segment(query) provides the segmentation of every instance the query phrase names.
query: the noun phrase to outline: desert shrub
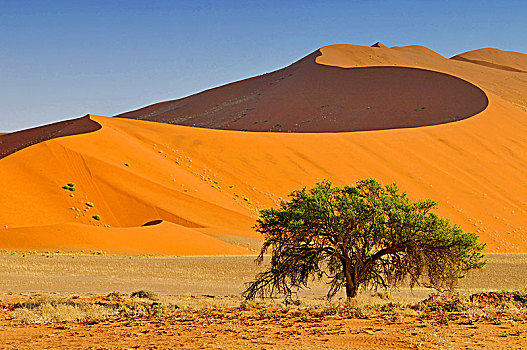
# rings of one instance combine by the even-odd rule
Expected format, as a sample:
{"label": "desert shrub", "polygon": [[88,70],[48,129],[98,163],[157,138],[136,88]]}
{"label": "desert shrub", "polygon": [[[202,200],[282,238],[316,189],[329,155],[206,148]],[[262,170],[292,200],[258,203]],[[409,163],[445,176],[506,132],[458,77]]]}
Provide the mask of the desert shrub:
{"label": "desert shrub", "polygon": [[153,292],[148,290],[140,290],[132,293],[131,293],[130,297],[133,298],[140,298],[153,300],[157,300],[157,296],[156,293]]}
{"label": "desert shrub", "polygon": [[102,220],[100,219],[102,218],[98,215],[94,215],[93,217],[92,215],[92,218],[98,221]]}
{"label": "desert shrub", "polygon": [[71,182],[61,187],[63,188],[63,189],[71,191],[75,191],[76,190],[75,188],[75,184]]}

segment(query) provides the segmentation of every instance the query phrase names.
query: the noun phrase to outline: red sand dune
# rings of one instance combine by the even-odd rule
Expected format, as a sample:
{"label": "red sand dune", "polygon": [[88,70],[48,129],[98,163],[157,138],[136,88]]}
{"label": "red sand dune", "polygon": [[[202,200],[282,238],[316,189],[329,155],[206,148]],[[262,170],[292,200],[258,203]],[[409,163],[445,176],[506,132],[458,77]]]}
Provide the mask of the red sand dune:
{"label": "red sand dune", "polygon": [[519,53],[518,52],[504,51],[493,48],[485,48],[481,49],[475,50],[456,55],[450,59],[469,62],[493,68],[516,72],[527,72],[527,54]]}
{"label": "red sand dune", "polygon": [[286,68],[269,74],[245,80],[210,90],[178,100],[165,102],[122,114],[117,117],[156,121],[174,124],[220,129],[235,130],[287,132],[336,132],[389,129],[440,124],[467,118],[481,112],[487,105],[488,101],[483,91],[472,84],[450,75],[416,68],[394,67],[366,67],[355,69],[346,69],[321,65],[314,62],[321,52],[315,52]]}
{"label": "red sand dune", "polygon": [[55,138],[96,131],[96,130],[100,129],[100,125],[93,121],[86,116],[80,118],[63,121],[47,125],[34,128],[11,133],[3,134],[0,133],[0,159],[31,145]]}
{"label": "red sand dune", "polygon": [[[54,247],[61,250],[84,248],[136,254],[145,241],[156,240],[143,251],[159,254],[240,254],[236,244],[259,236],[251,230],[258,209],[274,205],[291,191],[327,178],[339,185],[352,183],[360,178],[374,177],[383,182],[396,182],[414,198],[430,197],[439,201],[441,214],[460,224],[463,229],[478,232],[490,251],[527,252],[527,166],[525,162],[527,154],[527,74],[497,69],[462,61],[447,59],[425,48],[416,46],[396,48],[334,45],[320,49],[321,55],[311,57],[317,64],[342,73],[347,68],[369,66],[403,66],[440,72],[467,81],[482,90],[488,99],[488,106],[473,117],[450,123],[405,129],[328,133],[243,132],[190,127],[130,119],[89,116],[103,127],[95,132],[53,139],[33,145],[0,160],[0,179],[3,185],[0,197],[0,230],[6,242],[1,248],[38,249],[30,247]],[[272,77],[279,77],[281,73],[271,73],[264,77],[229,85],[187,98],[199,108],[199,101],[209,102],[203,96],[224,96],[228,100],[244,86]],[[77,191],[71,192],[60,187],[73,181]],[[140,226],[155,220],[165,220],[161,225]],[[327,129],[333,122],[327,118],[319,125]],[[289,98],[295,100],[298,90],[291,90]],[[277,94],[275,98],[284,103],[289,99]],[[333,84],[339,84],[340,74],[335,74]],[[150,113],[165,108],[159,103]],[[395,69],[399,72],[415,72],[408,69]],[[134,242],[125,242],[123,237],[130,237]],[[170,113],[169,101],[164,113]],[[278,84],[287,84],[287,77]],[[100,222],[92,218],[99,214]],[[278,105],[271,98],[268,103]]]}

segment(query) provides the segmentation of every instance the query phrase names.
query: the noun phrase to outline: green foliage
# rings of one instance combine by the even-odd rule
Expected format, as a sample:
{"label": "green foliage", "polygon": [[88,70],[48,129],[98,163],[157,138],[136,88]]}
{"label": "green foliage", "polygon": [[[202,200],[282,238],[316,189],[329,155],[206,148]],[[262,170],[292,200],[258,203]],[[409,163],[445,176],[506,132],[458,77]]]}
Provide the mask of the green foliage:
{"label": "green foliage", "polygon": [[292,192],[290,201],[282,201],[279,208],[262,210],[255,226],[256,230],[264,235],[264,244],[257,261],[261,263],[265,254],[271,254],[271,264],[269,269],[259,274],[254,281],[248,284],[244,297],[249,300],[259,296],[283,294],[289,301],[294,290],[306,287],[313,278],[327,278],[329,287],[328,297],[332,297],[344,287],[348,298],[355,297],[359,287],[375,289],[395,287],[405,280],[409,281],[411,287],[418,285],[444,290],[453,288],[457,279],[470,269],[481,268],[485,265],[481,251],[484,247],[475,233],[465,233],[457,226],[431,212],[438,204],[430,199],[413,201],[404,193],[400,193],[395,184],[384,186],[373,179],[359,180],[355,186],[334,187],[327,179],[310,190],[304,189]]}
{"label": "green foliage", "polygon": [[98,221],[102,220],[100,219],[102,218],[98,215],[94,215],[93,217],[92,215],[92,218]]}
{"label": "green foliage", "polygon": [[71,191],[75,191],[76,190],[75,185],[76,184],[69,182],[71,183],[66,184],[68,185],[62,186],[63,189]]}
{"label": "green foliage", "polygon": [[124,164],[126,167],[130,167],[130,164],[128,163],[124,163]]}

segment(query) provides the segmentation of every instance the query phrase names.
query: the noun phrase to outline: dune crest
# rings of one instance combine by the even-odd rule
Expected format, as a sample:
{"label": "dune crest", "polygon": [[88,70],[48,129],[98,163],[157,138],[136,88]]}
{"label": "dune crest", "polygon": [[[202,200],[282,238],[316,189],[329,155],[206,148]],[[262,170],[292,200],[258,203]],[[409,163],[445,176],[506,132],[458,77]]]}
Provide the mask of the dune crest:
{"label": "dune crest", "polygon": [[483,48],[459,54],[451,58],[453,60],[463,61],[481,65],[492,68],[515,72],[522,72],[527,73],[527,54],[509,51],[505,51],[494,48]]}
{"label": "dune crest", "polygon": [[90,114],[83,117],[69,120],[68,120],[33,128],[11,133],[4,134],[0,134],[0,159],[29,146],[51,139],[79,134],[93,132],[98,130],[102,127],[90,118]]}

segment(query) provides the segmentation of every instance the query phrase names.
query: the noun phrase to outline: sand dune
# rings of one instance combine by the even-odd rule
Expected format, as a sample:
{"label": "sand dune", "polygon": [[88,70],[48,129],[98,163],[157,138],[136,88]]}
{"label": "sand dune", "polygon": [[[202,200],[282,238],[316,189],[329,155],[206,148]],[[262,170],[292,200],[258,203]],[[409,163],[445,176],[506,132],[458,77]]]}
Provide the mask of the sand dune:
{"label": "sand dune", "polygon": [[173,124],[231,130],[288,132],[335,132],[377,130],[440,124],[467,118],[481,112],[487,105],[488,101],[483,91],[466,81],[446,74],[415,68],[391,67],[365,67],[357,69],[345,69],[316,64],[320,52],[315,52],[283,70],[213,89],[178,100],[165,102],[123,114],[117,117],[156,121]]}
{"label": "sand dune", "polygon": [[453,60],[457,60],[469,62],[493,68],[516,72],[527,72],[527,54],[519,53],[518,52],[504,51],[493,48],[484,48],[463,53],[452,57]]}
{"label": "sand dune", "polygon": [[[428,88],[427,93],[444,102],[439,104],[432,98],[418,112],[406,99],[401,107],[386,89],[378,97],[391,103],[395,111],[409,110],[407,116],[423,111],[430,118],[412,119],[414,128],[333,133],[322,133],[338,123],[326,118],[313,133],[247,132],[198,128],[132,119],[89,116],[91,121],[103,127],[94,132],[52,139],[18,151],[0,160],[0,179],[3,185],[0,198],[0,234],[12,238],[0,248],[51,247],[66,242],[59,247],[94,249],[129,253],[140,252],[144,236],[156,241],[143,250],[158,254],[240,254],[233,237],[253,239],[259,236],[251,230],[258,209],[274,205],[292,190],[329,178],[339,185],[351,183],[360,178],[374,177],[383,182],[396,182],[414,198],[431,197],[439,201],[439,213],[460,224],[464,230],[477,231],[488,245],[488,251],[527,251],[527,186],[527,147],[526,74],[445,58],[428,49],[416,46],[396,48],[331,45],[300,61],[292,75],[280,80],[283,70],[215,89],[180,100],[155,105],[131,113],[127,117],[141,119],[170,115],[179,109],[198,110],[218,96],[229,102],[266,82],[288,96],[281,96],[270,88],[264,94],[276,107],[281,100],[287,110],[287,100],[298,101],[304,94],[285,88],[310,79],[301,75],[302,67],[320,66],[333,79],[324,86],[347,84],[340,78],[375,72],[400,75],[402,89],[410,83],[408,73],[426,79],[421,87],[434,75],[444,79],[445,87]],[[447,108],[464,108],[466,120],[440,120],[444,115],[454,113]],[[123,243],[121,251],[104,236],[126,238],[129,232],[134,242]],[[452,83],[460,84],[457,93],[443,99]],[[61,188],[69,182],[75,183],[75,192]],[[385,122],[379,113],[370,126]],[[370,66],[390,66],[376,69],[344,69]],[[160,225],[141,226],[155,220],[167,221]],[[218,120],[204,114],[201,120],[214,123]],[[325,94],[314,83],[306,86]],[[340,97],[353,95],[354,91],[340,92]],[[382,108],[382,100],[371,107]],[[259,103],[257,109],[264,109],[266,105]],[[222,109],[235,108],[224,104]],[[433,114],[437,110],[450,112]]]}
{"label": "sand dune", "polygon": [[0,159],[24,148],[50,139],[72,135],[91,132],[100,129],[100,125],[90,120],[88,116],[85,116],[80,118],[63,121],[47,125],[12,133],[2,134],[0,132]]}
{"label": "sand dune", "polygon": [[0,237],[3,249],[51,251],[60,250],[64,252],[93,251],[103,251],[107,253],[136,255],[141,254],[188,255],[247,255],[247,250],[221,241],[206,235],[176,224],[164,222],[146,227],[124,228],[108,228],[72,223],[33,227],[18,228],[7,230],[0,230]]}

